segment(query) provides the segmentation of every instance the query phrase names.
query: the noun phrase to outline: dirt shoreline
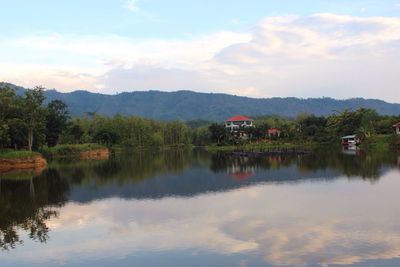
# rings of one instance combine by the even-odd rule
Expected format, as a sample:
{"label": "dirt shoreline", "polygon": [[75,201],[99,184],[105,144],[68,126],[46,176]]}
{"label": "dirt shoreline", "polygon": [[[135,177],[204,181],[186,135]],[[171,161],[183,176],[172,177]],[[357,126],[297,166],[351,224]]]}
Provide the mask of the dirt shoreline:
{"label": "dirt shoreline", "polygon": [[81,151],[79,154],[79,159],[84,160],[88,160],[92,159],[96,160],[107,159],[109,158],[110,152],[107,148],[100,148],[102,149],[97,149],[85,151]]}
{"label": "dirt shoreline", "polygon": [[47,167],[47,161],[40,154],[36,156],[26,158],[8,159],[1,159],[0,157],[0,172],[7,172],[17,170],[42,170]]}
{"label": "dirt shoreline", "polygon": [[[19,158],[0,158],[0,173],[4,173],[4,174],[13,172],[24,171],[29,171],[35,173],[40,173],[47,168],[47,162],[45,158],[41,155],[36,155],[31,157]],[[100,149],[96,149],[84,151],[80,151],[79,153],[66,156],[60,156],[56,154],[54,158],[60,158],[72,156],[77,158],[80,160],[103,160],[108,159],[110,155],[110,151],[106,148],[102,148]]]}

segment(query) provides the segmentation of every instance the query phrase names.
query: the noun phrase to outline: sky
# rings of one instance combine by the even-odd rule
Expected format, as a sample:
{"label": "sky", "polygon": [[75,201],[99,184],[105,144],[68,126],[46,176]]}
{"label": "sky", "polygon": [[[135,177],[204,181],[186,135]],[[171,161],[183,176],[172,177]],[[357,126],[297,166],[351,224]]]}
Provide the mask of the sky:
{"label": "sky", "polygon": [[400,0],[217,0],[73,0],[65,1],[43,0],[30,1],[22,0],[0,0],[1,11],[0,36],[0,80],[28,87],[39,85],[65,92],[81,89],[109,94],[127,91],[159,90],[164,91],[191,90],[201,92],[225,93],[253,97],[332,97],[340,99],[355,97],[375,98],[400,103]]}

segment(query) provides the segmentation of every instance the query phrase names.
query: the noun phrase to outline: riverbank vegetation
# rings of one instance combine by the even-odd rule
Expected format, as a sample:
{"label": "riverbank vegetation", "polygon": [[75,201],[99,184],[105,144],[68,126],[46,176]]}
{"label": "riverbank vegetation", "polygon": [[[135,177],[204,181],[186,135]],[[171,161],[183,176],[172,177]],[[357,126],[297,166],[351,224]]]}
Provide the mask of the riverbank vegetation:
{"label": "riverbank vegetation", "polygon": [[[224,124],[211,123],[208,125],[203,125],[193,130],[192,138],[195,145],[205,146],[210,150],[227,150],[238,149],[251,150],[255,149],[264,150],[279,148],[285,148],[300,149],[305,148],[310,149],[325,146],[340,146],[340,137],[348,135],[355,135],[361,140],[362,148],[373,150],[386,150],[400,145],[400,138],[394,134],[393,125],[400,120],[400,116],[381,116],[375,110],[369,109],[361,108],[355,111],[349,110],[345,110],[342,112],[335,112],[331,115],[327,117],[318,117],[311,114],[304,113],[295,118],[285,118],[273,116],[257,117],[254,122],[255,127],[240,128],[237,132],[231,132],[226,130]],[[275,129],[280,133],[269,134],[267,129]]]}
{"label": "riverbank vegetation", "polygon": [[100,150],[107,149],[105,146],[98,144],[61,144],[53,147],[47,147],[40,150],[41,153],[46,157],[50,158],[54,158],[72,156],[78,156],[81,154],[80,153]]}
{"label": "riverbank vegetation", "polygon": [[33,151],[40,151],[47,155],[64,155],[108,147],[120,146],[138,149],[150,147],[176,147],[191,144],[191,138],[189,127],[181,122],[163,122],[131,116],[122,116],[118,115],[111,118],[98,115],[94,112],[89,112],[82,118],[70,118],[68,108],[61,100],[46,101],[43,92],[44,88],[38,87],[26,91],[23,95],[19,95],[12,89],[7,87],[0,90],[0,151],[6,156],[11,156],[4,151],[15,150],[13,157],[22,157]]}
{"label": "riverbank vegetation", "polygon": [[181,122],[165,122],[130,116],[125,116],[117,115],[111,118],[93,114],[84,118],[76,118],[71,120],[66,130],[60,138],[60,142],[68,144],[75,143],[96,143],[108,146],[113,146],[117,145],[139,149],[149,147],[168,147],[186,145],[190,144],[190,132],[188,126]]}
{"label": "riverbank vegetation", "polygon": [[[68,107],[61,100],[46,101],[41,87],[37,87],[32,90],[28,90],[19,96],[13,89],[7,87],[0,90],[0,151],[16,150],[12,153],[0,152],[7,156],[22,157],[33,151],[40,151],[47,155],[66,155],[79,153],[85,150],[89,151],[98,148],[115,148],[120,147],[133,149],[156,148],[166,148],[192,145],[199,146],[205,146],[210,150],[230,150],[239,148],[246,150],[293,149],[311,149],[315,147],[340,145],[340,136],[355,134],[362,140],[362,147],[368,149],[387,149],[400,144],[400,139],[393,134],[392,125],[400,120],[400,116],[382,116],[372,109],[345,110],[341,112],[333,112],[330,116],[320,117],[304,113],[295,118],[287,118],[275,116],[265,116],[255,118],[255,127],[243,128],[234,133],[227,131],[223,123],[214,123],[201,120],[184,123],[175,121],[158,121],[132,116],[121,116],[107,117],[99,115],[94,112],[88,112],[84,117],[74,118],[69,117]],[[275,134],[268,133],[269,129],[276,129]]]}

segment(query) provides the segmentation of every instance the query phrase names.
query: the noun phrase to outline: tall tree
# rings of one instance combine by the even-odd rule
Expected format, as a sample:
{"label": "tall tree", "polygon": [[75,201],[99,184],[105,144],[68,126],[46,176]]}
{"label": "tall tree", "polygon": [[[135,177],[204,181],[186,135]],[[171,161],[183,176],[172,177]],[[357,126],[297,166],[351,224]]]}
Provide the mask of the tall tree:
{"label": "tall tree", "polygon": [[6,86],[0,90],[0,147],[4,147],[8,145],[10,140],[9,129],[9,121],[12,117],[14,109],[15,109],[16,97],[14,90]]}
{"label": "tall tree", "polygon": [[7,86],[0,90],[0,122],[4,122],[12,113],[16,103],[16,98],[17,98],[14,90]]}
{"label": "tall tree", "polygon": [[37,130],[40,134],[45,126],[46,116],[46,109],[42,105],[45,98],[43,93],[44,87],[36,87],[32,90],[26,91],[25,96],[22,103],[24,111],[24,117],[22,118],[26,126],[27,130],[27,136],[28,148],[31,152],[34,140],[34,132]]}
{"label": "tall tree", "polygon": [[69,116],[68,108],[66,104],[60,100],[53,100],[47,105],[46,128],[46,142],[49,147],[54,146],[58,143],[59,137],[63,131],[67,128],[67,123]]}
{"label": "tall tree", "polygon": [[227,133],[225,128],[224,125],[215,123],[214,123],[209,126],[209,130],[211,134],[211,140],[217,142],[217,144],[220,144],[222,140],[226,137]]}

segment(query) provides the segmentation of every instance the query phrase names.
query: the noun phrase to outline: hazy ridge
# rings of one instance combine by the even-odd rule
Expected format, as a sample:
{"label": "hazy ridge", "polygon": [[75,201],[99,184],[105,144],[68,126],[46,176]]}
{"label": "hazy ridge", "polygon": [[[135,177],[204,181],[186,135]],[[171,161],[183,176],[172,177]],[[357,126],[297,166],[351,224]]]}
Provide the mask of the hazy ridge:
{"label": "hazy ridge", "polygon": [[[303,112],[307,112],[317,115],[328,115],[335,111],[341,111],[346,108],[355,109],[362,107],[376,109],[381,115],[400,115],[400,104],[388,103],[382,100],[358,98],[343,100],[338,100],[330,98],[313,98],[303,99],[291,97],[285,98],[252,98],[225,94],[205,93],[199,93],[191,91],[164,92],[158,91],[145,91],[127,92],[114,95],[99,94],[81,90],[68,93],[62,93],[55,90],[48,90],[44,92],[48,100],[61,99],[68,105],[72,116],[79,116],[89,112],[95,112],[103,115],[112,116],[116,114],[127,115],[135,115],[154,119],[169,120],[186,120],[202,119],[214,121],[221,121],[232,115],[241,114],[252,116],[258,116],[272,114],[290,117],[294,117]],[[6,83],[0,83],[0,88],[8,85],[16,88],[19,93],[24,92],[25,88]]]}

